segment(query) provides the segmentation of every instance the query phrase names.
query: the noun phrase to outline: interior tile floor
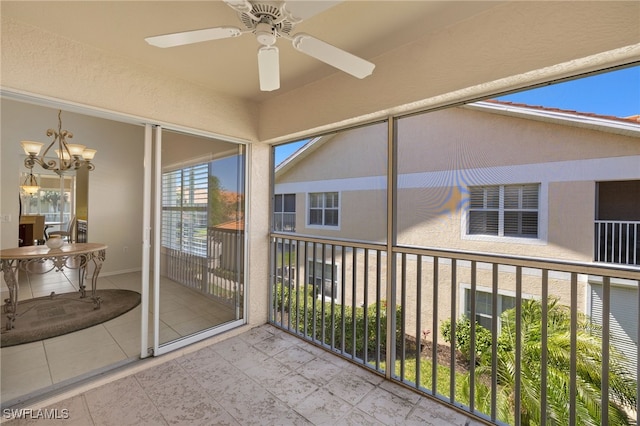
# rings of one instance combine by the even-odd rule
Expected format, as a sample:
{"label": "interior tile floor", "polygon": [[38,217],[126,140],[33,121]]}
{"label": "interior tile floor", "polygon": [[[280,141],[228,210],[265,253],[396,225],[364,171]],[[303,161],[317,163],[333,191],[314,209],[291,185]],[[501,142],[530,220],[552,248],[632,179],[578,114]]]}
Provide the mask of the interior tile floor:
{"label": "interior tile floor", "polygon": [[[3,406],[42,391],[54,390],[89,375],[138,359],[140,354],[140,339],[141,307],[140,306],[114,319],[86,329],[41,341],[0,349],[0,395]],[[235,319],[233,310],[171,280],[162,280],[160,295],[160,341],[164,343]],[[59,294],[78,291],[78,276],[76,270],[62,271],[43,274],[29,274],[21,272],[19,276],[19,301],[48,295],[52,292]],[[99,276],[97,289],[115,288],[141,292],[141,272],[133,272],[109,276]],[[8,289],[2,279],[1,300],[8,298]],[[150,330],[147,342],[153,342]],[[149,322],[151,331],[152,317],[150,313]],[[19,327],[19,317],[15,326]]]}
{"label": "interior tile floor", "polygon": [[45,412],[68,419],[49,420],[15,419],[5,421],[7,425],[49,424],[90,425],[167,425],[171,424],[210,425],[475,425],[482,424],[416,393],[269,325],[262,325],[216,343],[133,372],[47,406]]}

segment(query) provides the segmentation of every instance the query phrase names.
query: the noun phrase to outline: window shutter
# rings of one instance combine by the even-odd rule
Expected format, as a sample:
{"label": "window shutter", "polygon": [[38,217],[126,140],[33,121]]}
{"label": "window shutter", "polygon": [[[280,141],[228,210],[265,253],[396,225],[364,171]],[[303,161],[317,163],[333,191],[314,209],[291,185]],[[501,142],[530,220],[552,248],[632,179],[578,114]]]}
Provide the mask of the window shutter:
{"label": "window shutter", "polygon": [[538,233],[538,198],[539,186],[535,184],[527,185],[509,185],[504,187],[504,236],[527,237],[537,237]]}
{"label": "window shutter", "polygon": [[[626,357],[625,364],[636,379],[636,370],[638,350],[637,335],[638,337],[638,319],[637,288],[610,286],[610,344]],[[591,320],[594,324],[602,325],[602,299],[603,287],[599,284],[591,284],[591,310],[590,314]]]}
{"label": "window shutter", "polygon": [[473,234],[533,238],[538,237],[538,210],[539,184],[527,184],[525,185],[500,185],[480,187],[470,187],[468,226],[468,233]]}

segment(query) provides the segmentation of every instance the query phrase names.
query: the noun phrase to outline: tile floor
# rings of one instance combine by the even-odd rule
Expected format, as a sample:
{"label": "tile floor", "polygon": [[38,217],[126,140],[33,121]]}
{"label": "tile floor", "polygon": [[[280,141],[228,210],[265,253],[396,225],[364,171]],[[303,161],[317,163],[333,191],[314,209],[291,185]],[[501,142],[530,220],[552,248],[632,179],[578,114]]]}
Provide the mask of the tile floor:
{"label": "tile floor", "polygon": [[263,325],[222,341],[133,372],[50,405],[42,412],[69,418],[61,420],[14,419],[6,421],[6,425],[51,424],[78,425],[155,425],[181,424],[202,425],[476,425],[480,423],[401,386],[385,380],[379,376],[269,325]]}
{"label": "tile floor", "polygon": [[[141,310],[140,306],[114,319],[93,327],[65,335],[37,342],[0,349],[1,372],[0,383],[0,397],[4,406],[43,389],[55,389],[85,376],[138,358],[140,353],[140,326]],[[161,283],[160,304],[161,309],[160,328],[160,338],[162,342],[167,342],[206,328],[233,320],[233,311],[179,284],[166,280]],[[21,273],[20,278],[19,300],[27,299],[49,295],[52,291],[58,293],[76,292],[78,288],[77,271],[66,271],[60,272],[50,272],[42,275]],[[141,276],[139,272],[99,277],[98,288],[114,288],[140,291]],[[3,301],[9,295],[3,280],[0,297]]]}

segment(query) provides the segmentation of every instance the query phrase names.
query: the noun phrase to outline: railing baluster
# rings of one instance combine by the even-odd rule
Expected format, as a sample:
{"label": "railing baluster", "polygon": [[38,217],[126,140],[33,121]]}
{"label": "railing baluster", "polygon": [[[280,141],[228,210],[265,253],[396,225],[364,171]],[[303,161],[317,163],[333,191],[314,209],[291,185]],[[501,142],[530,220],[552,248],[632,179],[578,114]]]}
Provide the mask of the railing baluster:
{"label": "railing baluster", "polygon": [[[469,356],[470,360],[469,365],[470,384],[469,389],[469,406],[472,413],[475,411],[475,382],[476,376],[475,372],[476,356],[476,299],[477,277],[476,273],[477,271],[477,264],[474,259],[471,263],[471,278],[470,301],[470,319]],[[452,322],[456,320],[453,317]]]}
{"label": "railing baluster", "polygon": [[291,276],[292,272],[292,240],[288,238],[288,259],[287,266],[288,268],[287,273],[288,295],[288,305],[287,307],[288,315],[287,327],[290,331],[291,327],[292,307],[292,280]]}
{"label": "railing baluster", "polygon": [[633,264],[636,265],[640,265],[640,258],[638,258],[640,250],[640,224],[634,222],[633,227],[634,228],[633,235],[634,235],[633,240],[634,243],[633,248]]}
{"label": "railing baluster", "polygon": [[300,270],[300,259],[301,255],[300,250],[300,242],[296,240],[295,249],[295,265],[296,265],[294,274],[296,299],[295,304],[295,327],[296,333],[299,333],[300,325],[300,281],[301,277]]}
{"label": "railing baluster", "polygon": [[545,426],[547,422],[547,375],[548,371],[547,367],[548,357],[548,277],[548,270],[543,268],[541,282],[542,287],[541,292],[541,376],[541,397],[540,399],[541,403],[540,426]]}
{"label": "railing baluster", "polygon": [[[420,389],[421,377],[421,336],[422,338],[421,329],[421,317],[422,313],[421,309],[422,301],[421,281],[422,259],[422,255],[417,255],[416,260],[416,326],[415,330],[416,350],[415,360],[416,364],[416,371],[415,384],[416,388]],[[433,380],[431,384],[435,383]]]}
{"label": "railing baluster", "polygon": [[[380,337],[381,331],[381,282],[382,275],[381,270],[381,251],[377,249],[376,254],[376,335],[375,339],[376,345],[376,370],[380,370],[381,356],[381,341]],[[387,315],[392,315],[393,313],[389,310],[387,302]]]}
{"label": "railing baluster", "polygon": [[311,336],[312,340],[317,340],[317,331],[316,333],[317,322],[316,317],[317,313],[316,309],[317,293],[316,277],[317,253],[317,245],[315,241],[312,244],[313,249],[312,250],[313,257],[312,258],[312,283],[312,298],[311,302],[312,306],[312,325]]}
{"label": "railing baluster", "polygon": [[432,369],[431,373],[432,377],[432,390],[431,394],[435,396],[437,393],[437,378],[438,356],[438,339],[439,325],[438,318],[439,312],[438,308],[439,296],[439,257],[433,256],[433,263],[432,304],[432,330],[431,334],[432,342],[431,356],[432,360]]}
{"label": "railing baluster", "polygon": [[521,424],[521,420],[520,416],[521,410],[521,380],[522,344],[522,266],[516,266],[516,300],[515,323],[516,332],[515,357],[515,386],[514,407],[515,419],[514,423],[516,426]]}
{"label": "railing baluster", "polygon": [[280,277],[281,285],[280,283],[281,289],[281,304],[280,323],[284,325],[284,321],[283,320],[285,316],[285,281],[284,283],[285,278],[284,274],[285,262],[285,239],[281,239],[280,244],[281,249],[280,252]]}
{"label": "railing baluster", "polygon": [[449,397],[450,404],[454,404],[456,402],[455,395],[455,387],[456,379],[455,375],[456,347],[457,338],[456,337],[456,322],[457,316],[456,312],[457,294],[457,260],[454,258],[451,259],[451,277],[450,281],[451,287],[451,298],[450,303],[451,309],[450,322],[451,326],[450,331],[451,338],[450,347],[450,359],[449,363],[450,373],[450,399]]}
{"label": "railing baluster", "polygon": [[497,353],[498,339],[497,341],[498,333],[498,277],[499,269],[498,264],[494,263],[492,267],[492,333],[491,368],[492,372],[491,385],[491,420],[495,421],[497,417],[497,400],[498,358]]}
{"label": "railing baluster", "polygon": [[[577,365],[576,355],[577,351],[577,320],[578,316],[577,305],[577,275],[575,272],[571,274],[571,312],[570,355],[570,377],[576,377]],[[571,380],[569,388],[569,426],[576,426],[576,395],[577,391],[576,380]]]}
{"label": "railing baluster", "polygon": [[402,337],[401,341],[400,352],[401,356],[400,371],[400,378],[403,382],[405,378],[405,365],[404,361],[406,358],[406,341],[405,337],[406,331],[405,332],[406,318],[406,253],[402,253],[401,258],[401,282],[400,280],[401,288],[401,299],[400,303],[402,311],[401,316],[400,332]]}
{"label": "railing baluster", "polygon": [[357,307],[356,303],[357,299],[357,250],[354,249],[352,253],[353,262],[352,273],[352,313],[351,317],[352,323],[351,325],[352,329],[351,337],[352,335],[352,342],[351,355],[352,359],[356,359],[356,343],[357,339],[356,320],[356,311]]}
{"label": "railing baluster", "polygon": [[320,288],[321,286],[320,295],[321,324],[321,339],[322,344],[326,344],[326,317],[325,312],[326,308],[325,297],[325,290],[326,268],[325,260],[326,258],[326,246],[324,242],[321,246],[322,253],[321,258],[321,273]]}
{"label": "railing baluster", "polygon": [[276,268],[275,266],[277,261],[277,253],[276,249],[277,245],[277,237],[272,239],[271,249],[272,255],[270,265],[270,269],[271,285],[269,286],[268,293],[270,303],[269,316],[271,321],[275,321],[276,304],[276,300],[274,296],[274,291],[277,287]]}
{"label": "railing baluster", "polygon": [[623,254],[622,252],[623,240],[622,236],[623,232],[622,231],[623,225],[620,223],[617,224],[618,232],[618,245],[617,243],[618,249],[618,261],[619,263],[623,263],[623,257],[622,259]]}
{"label": "railing baluster", "polygon": [[334,274],[336,264],[335,259],[335,246],[333,243],[331,246],[331,271],[330,275],[331,295],[330,307],[331,317],[331,329],[330,346],[332,350],[335,348],[335,312],[336,288],[334,284],[336,280],[335,273]]}
{"label": "railing baluster", "polygon": [[609,242],[609,224],[606,225],[606,227],[604,244],[605,250],[605,256],[604,261],[607,262],[611,262],[614,260],[610,257]]}
{"label": "railing baluster", "polygon": [[602,360],[601,365],[602,369],[601,398],[601,424],[605,425],[609,424],[608,420],[609,390],[609,357],[610,323],[610,278],[606,275],[603,279],[602,315]]}
{"label": "railing baluster", "polygon": [[[364,254],[364,284],[363,293],[364,297],[363,328],[363,360],[364,364],[368,364],[368,337],[369,333],[368,328],[368,300],[369,264],[369,249],[365,247]],[[386,367],[391,369],[391,366]]]}
{"label": "railing baluster", "polygon": [[[341,295],[340,299],[341,303],[340,310],[341,308],[341,338],[340,347],[341,353],[345,353],[345,342],[346,324],[345,322],[346,304],[346,247],[342,245],[341,250]],[[352,267],[356,267],[353,264]]]}

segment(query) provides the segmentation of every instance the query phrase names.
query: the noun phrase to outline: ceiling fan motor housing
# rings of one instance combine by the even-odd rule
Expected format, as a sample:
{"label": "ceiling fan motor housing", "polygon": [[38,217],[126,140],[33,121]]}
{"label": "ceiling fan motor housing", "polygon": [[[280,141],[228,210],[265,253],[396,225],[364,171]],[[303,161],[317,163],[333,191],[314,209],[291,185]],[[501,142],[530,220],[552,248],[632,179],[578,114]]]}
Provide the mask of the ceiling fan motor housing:
{"label": "ceiling fan motor housing", "polygon": [[[239,18],[246,28],[253,31],[257,36],[261,36],[257,31],[264,32],[266,30],[259,28],[266,23],[270,25],[269,33],[273,34],[276,38],[281,34],[289,34],[295,25],[295,23],[289,20],[282,10],[283,2],[272,2],[266,1],[264,2],[251,2],[252,7],[249,12],[238,11]],[[258,39],[262,44],[266,44]]]}
{"label": "ceiling fan motor housing", "polygon": [[269,23],[261,22],[257,24],[254,32],[256,36],[259,43],[266,46],[270,46],[276,43],[276,32],[274,27]]}

